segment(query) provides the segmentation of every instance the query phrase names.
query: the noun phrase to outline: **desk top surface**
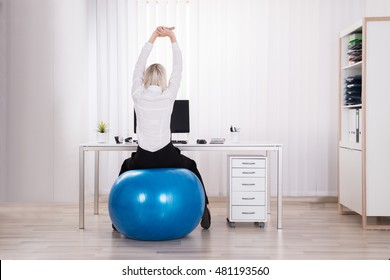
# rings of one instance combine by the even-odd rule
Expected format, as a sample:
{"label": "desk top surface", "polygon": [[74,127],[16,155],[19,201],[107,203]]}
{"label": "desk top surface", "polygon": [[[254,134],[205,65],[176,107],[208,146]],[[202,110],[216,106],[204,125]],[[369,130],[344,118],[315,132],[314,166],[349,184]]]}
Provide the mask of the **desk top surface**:
{"label": "desk top surface", "polygon": [[[206,150],[210,150],[215,149],[220,150],[251,149],[263,149],[267,148],[274,149],[278,149],[282,148],[282,144],[278,143],[269,142],[269,143],[263,142],[265,143],[248,142],[234,143],[226,142],[223,144],[199,144],[190,141],[186,144],[173,144],[177,147],[184,150],[202,150],[202,149]],[[117,144],[114,142],[104,143],[92,142],[90,143],[80,144],[80,147],[87,149],[89,148],[102,149],[114,149],[127,150],[125,149],[133,150],[139,146],[135,143],[125,143]]]}

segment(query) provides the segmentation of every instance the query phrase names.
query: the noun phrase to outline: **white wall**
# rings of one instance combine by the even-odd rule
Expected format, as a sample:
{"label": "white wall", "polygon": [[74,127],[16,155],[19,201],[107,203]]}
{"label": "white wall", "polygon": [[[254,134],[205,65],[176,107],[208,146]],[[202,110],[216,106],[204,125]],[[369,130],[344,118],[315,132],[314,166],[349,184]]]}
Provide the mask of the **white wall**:
{"label": "white wall", "polygon": [[390,16],[390,1],[388,0],[364,0],[364,16],[368,17],[383,16]]}
{"label": "white wall", "polygon": [[78,187],[79,183],[78,178],[79,163],[78,156],[78,145],[88,140],[88,134],[86,130],[88,111],[85,109],[88,102],[88,80],[87,21],[87,0],[68,0],[66,1],[56,1],[54,13],[55,17],[54,52],[54,114],[53,139],[54,143],[53,152],[55,168],[54,171],[54,201],[66,201],[70,200],[74,201],[78,196]]}
{"label": "white wall", "polygon": [[7,114],[6,107],[6,81],[7,83],[6,74],[6,36],[6,6],[4,2],[0,0],[0,202],[5,201],[6,191],[6,172],[5,168],[6,164],[6,133],[4,133],[6,130],[6,118]]}
{"label": "white wall", "polygon": [[86,140],[84,129],[86,127],[87,77],[87,58],[86,1],[14,0],[8,1],[7,52],[8,61],[7,74],[7,124],[6,186],[6,201],[76,201],[78,194],[78,144]]}
{"label": "white wall", "polygon": [[[78,144],[88,140],[88,91],[87,10],[87,0],[0,0],[0,131],[7,131],[0,134],[0,201],[77,201],[78,191]],[[336,121],[336,108],[332,103],[337,93],[337,43],[331,48],[318,44],[320,50],[310,50],[311,57],[306,56],[303,62],[295,58],[284,68],[270,60],[268,74],[275,79],[280,74],[292,73],[290,86],[298,93],[305,77],[297,77],[299,72],[295,72],[295,66],[310,65],[315,53],[321,61],[304,73],[312,75],[309,70],[313,69],[320,74],[325,65],[332,70],[324,73],[326,80],[333,83],[324,85],[323,93],[328,92],[325,106],[322,99],[309,99],[316,103],[307,109],[300,104],[299,99],[290,98],[288,105],[283,105],[276,95],[271,95],[269,111],[275,109],[281,110],[286,106],[294,113],[301,109],[310,112],[332,108],[322,123],[311,123],[309,117],[298,125],[298,119],[290,119],[290,126],[295,120],[297,130],[290,133],[289,146],[286,146],[286,156],[291,159],[304,160],[310,163],[314,162],[330,171],[312,175],[313,180],[307,180],[308,174],[319,170],[302,169],[300,173],[295,172],[290,161],[286,161],[286,175],[285,186],[292,185],[291,194],[307,193],[306,185],[311,186],[316,182],[325,182],[316,190],[317,194],[335,191],[335,142],[323,143],[322,137],[330,137],[336,141],[336,131],[332,128]],[[328,37],[337,42],[332,36],[355,20],[356,12],[346,19],[339,10],[347,11],[352,1],[332,0],[325,10],[320,1],[307,11],[321,11],[319,19],[313,19],[319,29],[314,31],[312,26],[307,27],[316,40],[319,38],[312,32],[326,32]],[[275,25],[272,30],[282,30],[291,22],[305,26],[304,22],[299,22],[299,12],[309,19],[314,17],[299,8],[311,2],[302,0],[286,6],[284,1],[268,1],[269,5],[281,5],[271,23]],[[304,159],[300,157],[299,149],[304,149],[309,145],[302,143],[298,129],[313,129],[314,141],[327,150],[319,156],[315,153]],[[389,0],[359,0],[353,2],[355,6],[364,5],[364,16],[389,15]],[[284,56],[302,51],[301,46],[307,47],[305,42],[310,43],[310,38],[299,34],[300,30],[292,28],[291,39],[302,37],[307,41],[291,40],[289,53],[283,52],[283,41],[269,47],[276,48],[270,51]],[[277,16],[289,15],[289,11],[297,10],[297,14],[281,23],[276,21]],[[285,128],[280,125],[275,127],[270,120],[268,131],[277,134]],[[282,83],[271,90],[282,91],[287,85]],[[328,28],[327,19],[335,17]],[[313,98],[307,90],[308,98]],[[278,124],[284,124],[282,118]],[[360,11],[358,6],[355,11]],[[279,113],[275,110],[274,115]]]}
{"label": "white wall", "polygon": [[53,3],[44,0],[24,1],[8,1],[9,7],[9,31],[7,35],[8,43],[8,60],[9,66],[8,70],[7,113],[7,191],[7,200],[36,201],[50,201],[53,197],[53,158],[53,121],[54,117],[53,98],[53,73],[54,59],[53,55],[54,43],[53,36],[54,10]]}

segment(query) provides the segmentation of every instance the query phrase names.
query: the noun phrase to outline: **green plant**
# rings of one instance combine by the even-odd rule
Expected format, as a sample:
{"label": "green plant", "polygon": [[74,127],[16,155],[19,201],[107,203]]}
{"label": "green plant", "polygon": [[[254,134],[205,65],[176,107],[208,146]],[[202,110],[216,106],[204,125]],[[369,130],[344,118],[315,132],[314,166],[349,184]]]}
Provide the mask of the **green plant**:
{"label": "green plant", "polygon": [[98,124],[97,132],[102,133],[106,133],[108,129],[108,126],[104,121],[100,121]]}

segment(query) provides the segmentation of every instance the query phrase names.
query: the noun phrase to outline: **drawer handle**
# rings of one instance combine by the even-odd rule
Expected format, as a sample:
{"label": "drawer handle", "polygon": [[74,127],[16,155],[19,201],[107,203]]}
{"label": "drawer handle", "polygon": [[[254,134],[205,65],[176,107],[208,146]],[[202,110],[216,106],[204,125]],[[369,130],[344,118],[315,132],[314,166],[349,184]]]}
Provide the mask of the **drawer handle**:
{"label": "drawer handle", "polygon": [[254,162],[244,162],[241,164],[246,165],[253,165],[256,163]]}
{"label": "drawer handle", "polygon": [[252,197],[248,198],[243,197],[245,198],[242,198],[242,200],[254,200],[256,198]]}
{"label": "drawer handle", "polygon": [[255,174],[256,172],[255,171],[249,172],[245,172],[245,171],[241,173],[246,174]]}
{"label": "drawer handle", "polygon": [[253,186],[256,184],[254,183],[242,183],[242,186]]}
{"label": "drawer handle", "polygon": [[242,212],[242,214],[247,215],[252,215],[256,213],[254,212]]}

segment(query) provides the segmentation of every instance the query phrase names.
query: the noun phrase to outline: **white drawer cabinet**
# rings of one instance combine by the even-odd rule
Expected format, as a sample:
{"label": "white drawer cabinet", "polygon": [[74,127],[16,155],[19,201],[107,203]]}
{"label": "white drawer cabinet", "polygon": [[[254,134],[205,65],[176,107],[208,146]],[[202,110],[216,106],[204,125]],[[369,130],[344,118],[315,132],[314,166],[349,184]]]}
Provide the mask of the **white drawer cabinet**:
{"label": "white drawer cabinet", "polygon": [[234,227],[236,222],[254,222],[263,228],[267,219],[267,177],[267,158],[263,156],[228,156],[228,216],[227,220],[230,226]]}

